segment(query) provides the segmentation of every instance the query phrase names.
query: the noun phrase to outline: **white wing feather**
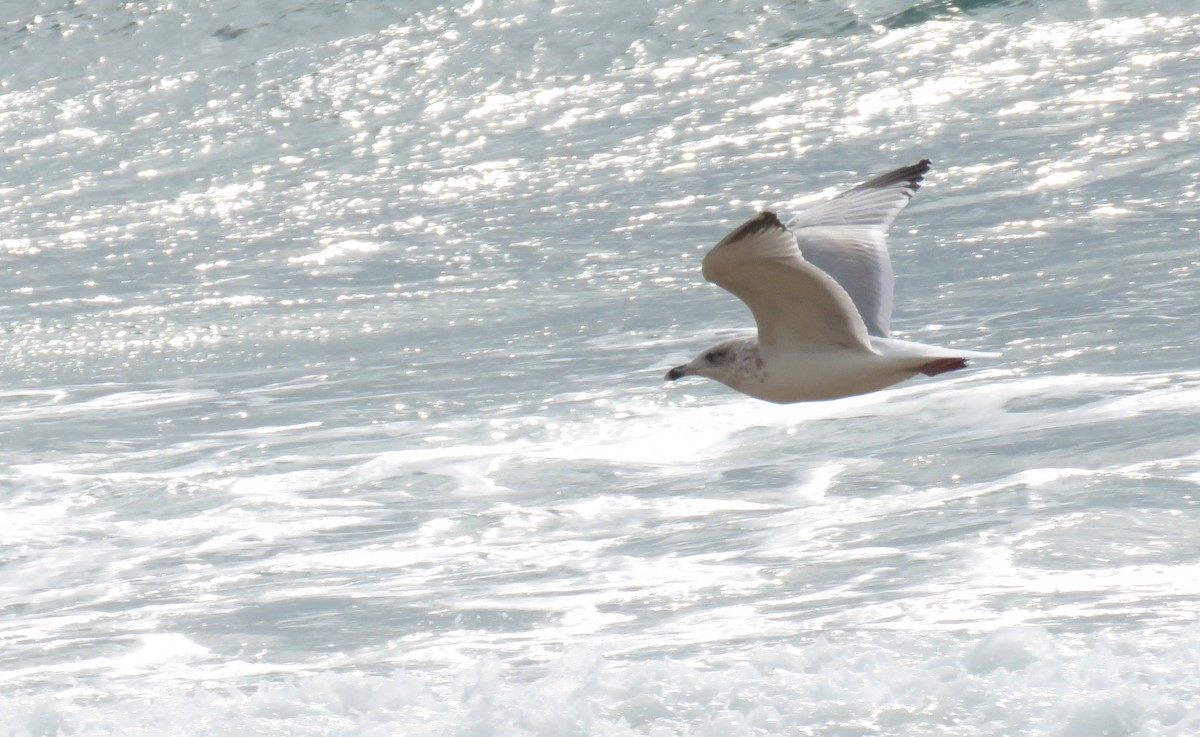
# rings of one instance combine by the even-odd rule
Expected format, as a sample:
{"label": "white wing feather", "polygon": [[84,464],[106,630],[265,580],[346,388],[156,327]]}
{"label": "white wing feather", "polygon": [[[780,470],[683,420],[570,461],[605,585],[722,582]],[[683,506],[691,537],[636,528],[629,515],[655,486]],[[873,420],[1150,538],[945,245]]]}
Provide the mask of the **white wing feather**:
{"label": "white wing feather", "polygon": [[836,345],[871,351],[865,325],[848,294],[833,278],[803,259],[795,236],[770,212],[762,212],[730,233],[707,254],[703,262],[703,274],[706,279],[731,292],[748,305],[756,320],[759,345],[786,347],[792,343]]}
{"label": "white wing feather", "polygon": [[797,215],[786,226],[794,232],[803,258],[833,278],[848,293],[871,336],[888,337],[893,295],[893,273],[886,243],[886,234],[897,215],[908,203],[931,167],[929,159],[897,169],[863,183],[828,201],[817,205]]}

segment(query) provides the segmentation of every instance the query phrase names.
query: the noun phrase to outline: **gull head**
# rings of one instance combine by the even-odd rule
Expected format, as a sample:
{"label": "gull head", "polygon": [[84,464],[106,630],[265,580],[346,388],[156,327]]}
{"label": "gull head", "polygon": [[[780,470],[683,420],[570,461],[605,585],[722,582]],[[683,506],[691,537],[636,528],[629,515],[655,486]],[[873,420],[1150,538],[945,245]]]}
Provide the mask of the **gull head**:
{"label": "gull head", "polygon": [[758,358],[757,341],[753,339],[738,338],[724,341],[708,348],[687,363],[670,369],[664,377],[665,381],[675,381],[687,376],[699,376],[713,379],[733,388],[750,378],[750,374],[761,368],[761,362]]}

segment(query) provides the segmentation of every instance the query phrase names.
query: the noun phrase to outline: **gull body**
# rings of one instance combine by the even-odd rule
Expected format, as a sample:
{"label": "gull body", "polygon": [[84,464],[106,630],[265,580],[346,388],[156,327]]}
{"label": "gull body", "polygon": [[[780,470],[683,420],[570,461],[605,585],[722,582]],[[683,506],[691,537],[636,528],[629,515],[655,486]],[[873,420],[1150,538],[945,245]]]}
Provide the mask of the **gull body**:
{"label": "gull body", "polygon": [[773,212],[762,212],[731,232],[704,257],[703,276],[739,297],[752,310],[758,329],[756,336],[726,340],[703,351],[690,362],[669,370],[665,378],[672,381],[688,376],[708,377],[750,396],[774,403],[827,400],[877,391],[921,373],[930,376],[966,367],[968,358],[989,357],[997,354],[938,347],[889,337],[893,276],[886,245],[886,231],[917,189],[931,162],[924,160],[873,179],[803,213],[784,225]]}

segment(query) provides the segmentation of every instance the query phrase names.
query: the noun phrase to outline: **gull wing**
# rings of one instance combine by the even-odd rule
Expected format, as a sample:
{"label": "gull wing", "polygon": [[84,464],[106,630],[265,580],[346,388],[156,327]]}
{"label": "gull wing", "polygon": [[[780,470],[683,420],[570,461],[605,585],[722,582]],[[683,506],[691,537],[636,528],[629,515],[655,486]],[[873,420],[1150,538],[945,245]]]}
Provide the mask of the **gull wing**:
{"label": "gull wing", "polygon": [[869,335],[887,337],[889,332],[893,295],[893,273],[885,237],[895,218],[911,199],[932,164],[927,158],[913,165],[897,169],[863,183],[826,202],[817,205],[797,215],[786,226],[794,232],[803,258],[829,275],[846,290],[866,325]]}
{"label": "gull wing", "polygon": [[734,294],[749,307],[756,321],[760,346],[785,346],[795,343],[837,345],[871,351],[865,325],[846,291],[829,276],[802,258],[796,238],[772,212],[762,212],[727,235],[704,257],[702,270],[704,278]]}

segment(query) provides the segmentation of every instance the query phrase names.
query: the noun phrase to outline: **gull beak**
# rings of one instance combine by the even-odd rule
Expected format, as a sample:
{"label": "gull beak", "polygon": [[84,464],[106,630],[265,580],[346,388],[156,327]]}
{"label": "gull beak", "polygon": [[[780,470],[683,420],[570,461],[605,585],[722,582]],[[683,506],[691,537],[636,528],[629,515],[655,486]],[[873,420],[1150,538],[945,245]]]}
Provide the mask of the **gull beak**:
{"label": "gull beak", "polygon": [[686,376],[691,375],[691,372],[686,364],[675,367],[669,370],[664,377],[664,380],[669,381],[674,381]]}

